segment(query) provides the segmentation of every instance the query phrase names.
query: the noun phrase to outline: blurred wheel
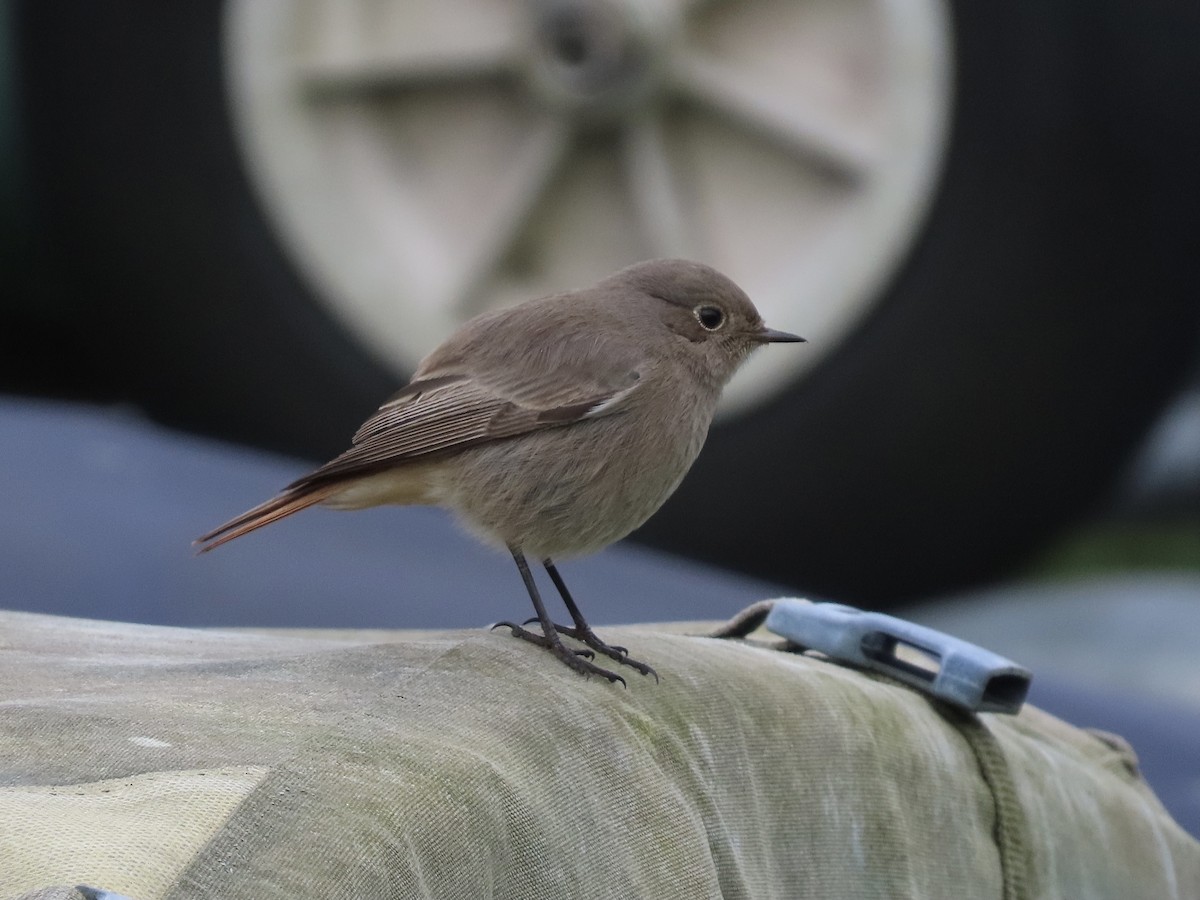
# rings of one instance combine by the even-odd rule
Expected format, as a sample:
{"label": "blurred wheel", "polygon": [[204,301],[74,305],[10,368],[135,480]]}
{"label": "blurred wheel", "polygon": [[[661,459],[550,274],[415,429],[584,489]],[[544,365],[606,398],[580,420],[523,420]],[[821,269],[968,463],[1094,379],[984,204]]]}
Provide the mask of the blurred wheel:
{"label": "blurred wheel", "polygon": [[259,198],[290,257],[302,268],[319,299],[361,342],[403,375],[460,323],[480,310],[588,283],[630,262],[661,255],[703,259],[730,275],[750,293],[767,321],[810,338],[809,353],[758,354],[726,392],[726,408],[750,409],[785,389],[863,319],[918,230],[944,145],[950,74],[949,24],[942,0],[810,0],[806,2],[704,3],[573,0],[299,4],[286,0],[233,0],[226,9],[226,60],[238,133]]}

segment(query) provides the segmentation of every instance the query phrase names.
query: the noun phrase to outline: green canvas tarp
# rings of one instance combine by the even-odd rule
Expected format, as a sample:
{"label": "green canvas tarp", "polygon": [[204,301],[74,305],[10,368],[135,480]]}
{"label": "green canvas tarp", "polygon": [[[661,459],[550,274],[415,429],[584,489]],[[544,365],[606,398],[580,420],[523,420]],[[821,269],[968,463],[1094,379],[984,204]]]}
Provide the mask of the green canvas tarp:
{"label": "green canvas tarp", "polygon": [[605,629],[604,635],[657,667],[662,683],[630,673],[629,689],[579,677],[537,648],[498,632],[220,632],[97,622],[4,612],[0,616],[0,898],[82,898],[81,884],[135,898],[497,898],[527,900],[546,898],[779,898],[1071,898],[1200,898],[1200,845],[1175,825],[1137,773],[1135,757],[1119,739],[1079,730],[1028,706],[1017,716],[956,714],[901,686],[820,660],[745,642],[696,637],[707,625]]}

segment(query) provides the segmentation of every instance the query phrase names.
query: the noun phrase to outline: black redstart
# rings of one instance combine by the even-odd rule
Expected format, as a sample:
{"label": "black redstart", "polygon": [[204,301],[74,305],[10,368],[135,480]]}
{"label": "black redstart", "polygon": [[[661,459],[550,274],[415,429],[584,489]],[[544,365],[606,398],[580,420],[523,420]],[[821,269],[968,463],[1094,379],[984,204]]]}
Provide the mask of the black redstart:
{"label": "black redstart", "polygon": [[[718,271],[693,261],[665,259],[634,264],[589,288],[538,299],[472,318],[421,362],[410,383],[385,402],[356,432],[349,450],[285,488],[278,496],[236,517],[197,540],[203,552],[315,504],[351,510],[382,504],[431,504],[451,509],[471,533],[512,553],[534,606],[541,634],[506,621],[513,634],[545,648],[577,672],[625,681],[592,661],[598,652],[648,675],[653,669],[600,640],[583,618],[552,559],[592,553],[629,534],[654,513],[678,486],[703,445],[722,389],[750,352],[763,343],[802,341],[800,337],[767,328],[746,294]],[[546,611],[526,560],[527,553],[543,563],[575,625],[556,626]],[[582,642],[588,650],[566,647],[560,634]]]}

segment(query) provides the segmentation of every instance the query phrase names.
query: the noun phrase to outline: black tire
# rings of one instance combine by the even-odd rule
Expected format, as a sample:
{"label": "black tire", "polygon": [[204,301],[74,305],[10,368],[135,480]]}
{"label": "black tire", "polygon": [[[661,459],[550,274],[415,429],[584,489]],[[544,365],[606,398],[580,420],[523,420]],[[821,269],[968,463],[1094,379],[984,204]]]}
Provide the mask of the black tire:
{"label": "black tire", "polygon": [[[1196,298],[1200,131],[1189,92],[1200,79],[1200,8],[1166,1],[1090,5],[1052,0],[1040,4],[955,4],[956,97],[948,159],[926,229],[873,315],[818,370],[767,408],[718,429],[682,489],[638,536],[652,544],[788,582],[813,593],[877,606],[990,579],[1098,503],[1186,367],[1200,322]],[[126,395],[169,423],[316,458],[332,455],[397,380],[334,325],[282,255],[254,201],[233,142],[221,74],[220,10],[216,4],[45,4],[30,0],[19,7],[22,71],[40,202],[54,226],[55,260],[69,274],[79,319],[103,346]]]}

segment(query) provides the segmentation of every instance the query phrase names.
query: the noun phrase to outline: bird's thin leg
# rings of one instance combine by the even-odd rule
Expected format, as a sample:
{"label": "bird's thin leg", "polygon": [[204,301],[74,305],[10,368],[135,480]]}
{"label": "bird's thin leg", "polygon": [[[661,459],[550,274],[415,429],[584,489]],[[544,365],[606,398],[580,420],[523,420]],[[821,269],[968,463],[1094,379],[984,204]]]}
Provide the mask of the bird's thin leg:
{"label": "bird's thin leg", "polygon": [[519,549],[509,547],[535,609],[542,628],[542,635],[532,632],[512,622],[500,622],[492,627],[508,627],[513,635],[547,649],[570,668],[584,675],[594,674],[613,682],[619,682],[625,687],[625,678],[598,666],[566,646],[562,641],[544,605],[524,555]]}
{"label": "bird's thin leg", "polygon": [[646,664],[630,658],[626,648],[607,644],[598,637],[584,618],[581,611],[571,596],[565,582],[552,561],[547,558],[542,561],[574,622],[574,627],[556,626],[557,631],[582,642],[588,647],[638,671],[644,675],[653,675],[657,682],[658,676],[654,669]]}

